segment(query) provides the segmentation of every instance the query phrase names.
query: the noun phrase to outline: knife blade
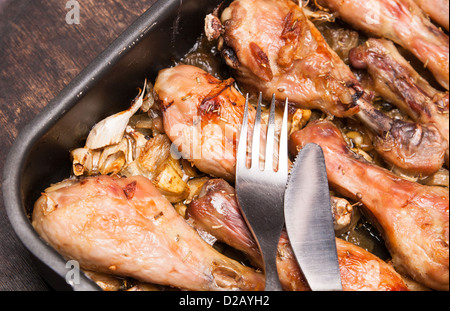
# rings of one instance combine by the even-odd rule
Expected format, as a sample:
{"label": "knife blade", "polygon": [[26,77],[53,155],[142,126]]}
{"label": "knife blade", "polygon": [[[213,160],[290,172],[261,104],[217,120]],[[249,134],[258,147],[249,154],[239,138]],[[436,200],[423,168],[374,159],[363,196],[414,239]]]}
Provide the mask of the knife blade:
{"label": "knife blade", "polygon": [[321,147],[315,144],[308,144],[299,153],[291,171],[285,194],[285,223],[290,242],[299,265],[305,276],[311,289],[315,291],[341,291],[342,287],[336,245],[328,181],[324,156]]}

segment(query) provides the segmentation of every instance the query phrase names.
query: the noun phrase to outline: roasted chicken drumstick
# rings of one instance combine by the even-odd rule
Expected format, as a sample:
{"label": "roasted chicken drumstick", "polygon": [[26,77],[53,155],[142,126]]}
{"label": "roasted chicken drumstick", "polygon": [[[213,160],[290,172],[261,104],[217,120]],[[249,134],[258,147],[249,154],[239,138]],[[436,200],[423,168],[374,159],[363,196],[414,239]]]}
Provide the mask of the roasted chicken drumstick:
{"label": "roasted chicken drumstick", "polygon": [[[179,65],[161,71],[156,80],[154,88],[162,107],[165,131],[184,158],[190,160],[200,171],[229,180],[234,180],[235,170],[237,141],[243,117],[245,98],[234,86],[234,79],[220,81],[201,69],[191,65]],[[249,120],[252,125],[256,112],[253,107],[249,107]]]}
{"label": "roasted chicken drumstick", "polygon": [[356,100],[358,89],[352,88],[358,85],[358,81],[340,60],[338,55],[330,49],[321,34],[307,18],[301,8],[290,0],[238,0],[233,2],[223,12],[221,18],[224,28],[223,37],[225,44],[222,49],[222,53],[228,65],[232,67],[239,83],[252,91],[262,92],[268,100],[275,94],[277,99],[283,101],[288,97],[290,102],[303,108],[314,109],[319,109],[329,114],[339,117],[346,117],[354,115],[358,110]]}
{"label": "roasted chicken drumstick", "polygon": [[413,0],[366,0],[363,2],[356,0],[318,0],[319,4],[326,7],[339,14],[339,17],[349,24],[356,28],[366,32],[372,36],[383,37],[391,40],[408,50],[413,54],[433,73],[435,78],[444,88],[449,89],[449,39],[447,35],[433,24],[422,11]]}
{"label": "roasted chicken drumstick", "polygon": [[[223,180],[219,179],[212,179],[205,184],[199,197],[191,203],[186,211],[186,216],[198,230],[205,231],[214,236],[218,240],[231,246],[241,251],[249,257],[257,266],[262,264],[262,259],[255,241],[242,216],[239,211],[233,187]],[[400,275],[389,265],[374,255],[359,247],[340,239],[336,239],[343,289],[347,291],[361,290],[386,291],[408,290],[407,286]],[[277,268],[283,289],[289,291],[305,291],[310,290],[292,251],[287,234],[283,232],[278,245]]]}
{"label": "roasted chicken drumstick", "polygon": [[61,253],[65,258],[78,260],[83,269],[134,278],[140,281],[176,287],[189,290],[262,290],[264,286],[264,275],[246,267],[216,251],[198,235],[175,210],[168,200],[161,195],[150,180],[140,176],[125,178],[100,176],[87,178],[80,180],[68,180],[49,189],[39,198],[35,205],[32,220],[32,225],[44,240]]}
{"label": "roasted chicken drumstick", "polygon": [[445,141],[435,127],[392,119],[374,108],[367,100],[367,95],[350,69],[327,44],[322,36],[313,24],[307,20],[301,8],[290,0],[235,0],[223,11],[221,19],[224,28],[221,35],[224,41],[222,53],[230,66],[234,69],[238,82],[248,88],[257,90],[270,97],[274,93],[281,102],[288,96],[290,102],[303,108],[315,108],[338,117],[346,117],[354,115],[368,127],[374,136],[374,146],[387,163],[398,168],[401,172],[430,175],[439,170],[443,165],[446,148]]}
{"label": "roasted chicken drumstick", "polygon": [[[395,46],[391,41],[383,39],[375,39],[371,38],[365,43],[350,51],[349,58],[352,66],[359,69],[366,69],[371,78],[370,82],[372,89],[398,107],[415,121],[424,124],[433,124],[440,132],[447,142],[448,146],[449,139],[449,92],[441,92],[432,87],[426,80],[422,78],[399,52]],[[447,148],[447,162],[448,160],[448,147]]]}
{"label": "roasted chicken drumstick", "polygon": [[374,148],[383,158],[388,164],[396,168],[399,172],[414,176],[428,176],[437,172],[443,165],[445,161],[445,156],[448,149],[448,143],[434,124],[424,124],[413,122],[404,121],[390,117],[380,111],[367,101],[361,99],[358,103],[361,110],[356,117],[370,130],[369,134],[373,134],[372,141]]}
{"label": "roasted chicken drumstick", "polygon": [[290,140],[290,149],[294,155],[304,146],[309,143],[315,143],[321,146],[324,152],[330,186],[344,196],[359,201],[378,226],[396,267],[409,274],[412,278],[428,287],[439,290],[449,290],[449,194],[447,188],[426,186],[400,178],[384,168],[369,163],[355,155],[348,147],[339,129],[332,122],[316,120],[310,123],[302,130],[292,134]]}

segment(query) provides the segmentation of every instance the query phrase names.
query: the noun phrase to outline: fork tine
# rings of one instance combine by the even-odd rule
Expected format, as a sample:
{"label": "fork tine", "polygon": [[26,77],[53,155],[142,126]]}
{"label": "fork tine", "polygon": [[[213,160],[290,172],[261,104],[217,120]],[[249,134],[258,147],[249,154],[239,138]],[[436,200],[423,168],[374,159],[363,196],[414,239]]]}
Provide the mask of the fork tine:
{"label": "fork tine", "polygon": [[284,110],[282,127],[279,142],[279,159],[278,172],[285,174],[287,174],[288,170],[288,115],[288,99],[286,99]]}
{"label": "fork tine", "polygon": [[247,145],[248,123],[248,111],[249,99],[249,95],[247,94],[246,98],[243,118],[240,135],[238,146],[236,164],[236,173],[237,175],[238,171],[246,168],[247,160]]}
{"label": "fork tine", "polygon": [[[237,154],[236,181],[235,187],[238,204],[241,212],[256,241],[264,259],[264,270],[266,281],[265,291],[282,291],[277,270],[276,256],[280,235],[284,225],[283,199],[286,185],[287,175],[287,104],[284,112],[282,131],[279,144],[281,148],[280,155],[284,161],[280,161],[280,170],[274,174],[273,167],[271,172],[260,171],[260,155],[262,94],[260,94],[253,130],[253,136],[251,142],[247,139],[248,131],[252,124],[248,124],[249,112],[249,95],[247,95]],[[275,124],[275,101],[273,97],[271,105],[268,128],[268,140],[265,150],[267,159],[265,166],[274,166]],[[250,142],[252,143],[251,154],[252,164],[248,170],[247,165],[247,149]],[[254,189],[261,189],[260,193]]]}
{"label": "fork tine", "polygon": [[258,101],[258,103],[253,132],[251,152],[251,163],[250,168],[255,169],[259,169],[260,150],[261,132],[261,121],[262,107],[261,109],[262,103],[262,93],[260,93]]}
{"label": "fork tine", "polygon": [[275,128],[275,93],[272,98],[268,123],[267,136],[266,142],[265,159],[265,171],[274,170],[274,150]]}

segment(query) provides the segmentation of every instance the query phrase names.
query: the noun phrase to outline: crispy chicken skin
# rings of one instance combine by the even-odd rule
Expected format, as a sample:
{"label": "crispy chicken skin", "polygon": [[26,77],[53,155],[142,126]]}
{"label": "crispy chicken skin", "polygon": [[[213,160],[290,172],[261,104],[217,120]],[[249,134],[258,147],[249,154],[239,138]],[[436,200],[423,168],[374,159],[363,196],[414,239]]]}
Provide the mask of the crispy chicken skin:
{"label": "crispy chicken skin", "polygon": [[356,79],[349,70],[344,70],[345,65],[334,51],[329,48],[321,34],[306,17],[302,9],[291,0],[236,0],[225,9],[221,17],[224,28],[223,38],[225,43],[222,54],[229,65],[235,69],[236,79],[248,89],[261,91],[266,98],[271,98],[274,93],[279,101],[283,101],[288,97],[290,102],[301,108],[316,108],[336,116],[341,117],[354,115],[358,110],[354,98],[356,91],[351,87],[358,83]]}
{"label": "crispy chicken skin", "polygon": [[449,290],[449,194],[447,188],[426,186],[400,178],[387,170],[367,162],[351,152],[338,128],[329,121],[318,120],[310,123],[302,130],[292,134],[290,140],[290,151],[295,154],[308,143],[315,143],[321,146],[324,152],[330,186],[344,196],[362,202],[364,210],[376,223],[392,256],[394,265],[399,269],[410,275],[416,281],[428,287],[439,290]]}
{"label": "crispy chicken skin", "polygon": [[393,267],[376,256],[353,244],[336,237],[336,243],[342,283],[344,291],[409,291],[408,286],[400,275],[395,271]]}
{"label": "crispy chicken skin", "polygon": [[189,290],[262,290],[264,286],[264,278],[262,274],[242,265],[218,252],[200,238],[197,232],[178,214],[170,203],[159,193],[150,180],[140,176],[125,178],[100,176],[86,178],[79,181],[70,181],[44,193],[36,202],[32,218],[32,224],[41,237],[67,259],[77,259],[83,269],[131,277],[140,281],[177,287]]}
{"label": "crispy chicken skin", "polygon": [[433,24],[422,11],[413,0],[367,0],[363,1],[355,0],[318,0],[319,4],[329,8],[334,12],[337,12],[344,21],[356,28],[366,32],[372,36],[383,37],[391,40],[413,53],[434,75],[436,79],[444,88],[449,89],[449,39],[447,35]]}
{"label": "crispy chicken skin", "polygon": [[[154,88],[162,107],[165,131],[173,143],[181,153],[184,158],[189,160],[201,171],[230,181],[234,180],[236,148],[244,111],[245,97],[234,88],[234,79],[220,81],[201,69],[190,65],[180,65],[175,67],[163,70],[159,74],[156,80]],[[252,125],[255,115],[255,110],[249,105],[249,121]]]}
{"label": "crispy chicken skin", "polygon": [[[242,216],[239,211],[233,188],[225,181],[221,179],[212,179],[205,184],[201,194],[188,207],[185,214],[192,222],[194,227],[200,230],[208,232],[219,240],[243,252],[257,266],[261,266],[262,258],[254,240]],[[400,275],[387,263],[359,247],[336,238],[343,289],[347,291],[361,290],[384,291],[395,291],[408,290],[407,286]],[[277,266],[280,281],[284,291],[309,291],[310,289],[293,253],[286,231],[283,231],[278,245]]]}
{"label": "crispy chicken skin", "polygon": [[[360,69],[365,69],[371,78],[371,87],[384,98],[388,100],[394,104],[415,121],[424,124],[433,124],[439,131],[448,144],[449,140],[449,92],[441,92],[432,87],[426,80],[422,78],[399,52],[393,43],[390,40],[370,38],[367,42],[351,50],[349,54],[349,58],[353,67]],[[448,145],[447,147],[447,163],[448,161]]]}

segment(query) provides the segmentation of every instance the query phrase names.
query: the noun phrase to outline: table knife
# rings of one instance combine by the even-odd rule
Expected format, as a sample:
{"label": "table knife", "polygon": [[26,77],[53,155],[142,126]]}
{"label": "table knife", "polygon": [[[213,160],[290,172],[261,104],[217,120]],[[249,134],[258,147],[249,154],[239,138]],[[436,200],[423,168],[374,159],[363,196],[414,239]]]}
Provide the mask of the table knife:
{"label": "table knife", "polygon": [[324,156],[321,147],[315,144],[307,144],[300,152],[291,170],[285,194],[285,223],[290,242],[299,265],[312,291],[341,291],[342,287],[336,245],[328,181]]}

